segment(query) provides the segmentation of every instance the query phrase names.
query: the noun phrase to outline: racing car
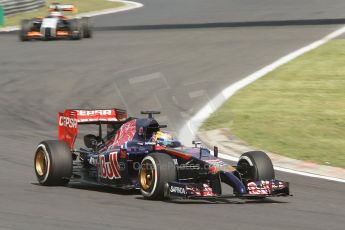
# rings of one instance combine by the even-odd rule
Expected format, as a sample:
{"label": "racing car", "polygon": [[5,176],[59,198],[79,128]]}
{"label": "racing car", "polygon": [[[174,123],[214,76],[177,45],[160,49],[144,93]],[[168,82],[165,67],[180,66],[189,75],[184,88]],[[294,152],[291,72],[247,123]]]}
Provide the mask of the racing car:
{"label": "racing car", "polygon": [[[253,151],[242,154],[235,166],[229,164],[218,158],[218,151],[216,146],[213,151],[200,145],[200,142],[194,141],[192,146],[186,147],[170,132],[166,131],[167,126],[159,124],[154,115],[160,113],[156,111],[141,111],[144,117],[140,118],[128,117],[126,110],[110,109],[87,110],[79,109],[68,109],[58,114],[58,139],[42,141],[36,148],[34,160],[35,173],[40,184],[46,186],[61,186],[74,182],[86,183],[109,186],[115,188],[140,190],[144,198],[153,200],[176,199],[261,198],[290,195],[288,182],[275,179],[275,174],[272,163],[267,154],[261,151]],[[82,147],[75,148],[79,128],[92,125],[96,127],[93,134],[84,134]],[[233,187],[233,193],[227,194],[222,194],[222,184]]]}
{"label": "racing car", "polygon": [[69,39],[78,40],[84,38],[91,38],[92,34],[91,26],[89,20],[90,19],[86,17],[80,18],[71,18],[64,16],[62,12],[67,11],[76,11],[76,7],[73,5],[63,5],[58,3],[53,3],[49,7],[50,14],[45,17],[36,17],[30,20],[25,19],[21,21],[21,28],[19,32],[19,37],[21,41],[28,41],[32,39],[50,40],[53,39]]}

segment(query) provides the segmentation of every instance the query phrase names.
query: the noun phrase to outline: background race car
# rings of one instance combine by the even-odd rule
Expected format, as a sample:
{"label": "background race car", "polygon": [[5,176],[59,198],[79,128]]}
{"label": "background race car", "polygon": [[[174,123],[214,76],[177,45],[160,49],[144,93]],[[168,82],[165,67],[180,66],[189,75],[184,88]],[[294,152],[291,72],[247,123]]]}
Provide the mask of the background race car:
{"label": "background race car", "polygon": [[[83,182],[125,189],[140,189],[142,195],[148,199],[160,200],[165,199],[210,199],[239,197],[240,198],[262,198],[274,196],[289,196],[289,183],[275,179],[275,174],[271,160],[264,152],[258,151],[243,153],[236,166],[232,166],[218,158],[218,151],[215,147],[213,156],[210,150],[201,146],[199,142],[193,142],[194,146],[190,147],[185,147],[169,132],[162,130],[167,127],[159,124],[152,116],[160,112],[150,111],[142,112],[142,114],[148,114],[148,118],[139,118],[127,117],[126,111],[117,109],[102,109],[100,110],[67,110],[58,114],[58,140],[43,141],[37,146],[34,163],[36,176],[41,185],[65,185],[71,181]],[[98,135],[88,134],[84,136],[84,147],[74,149],[75,143],[80,125],[98,125]],[[233,194],[222,194],[222,182],[233,188]],[[107,131],[103,135],[105,127]]]}
{"label": "background race car", "polygon": [[21,28],[19,32],[19,37],[21,41],[27,41],[33,39],[40,39],[44,40],[55,39],[69,39],[78,40],[84,38],[91,38],[92,34],[91,26],[88,18],[70,18],[62,14],[63,11],[76,11],[76,7],[73,5],[63,5],[56,3],[49,6],[50,15],[43,17],[36,17],[30,20],[22,20],[21,24]]}

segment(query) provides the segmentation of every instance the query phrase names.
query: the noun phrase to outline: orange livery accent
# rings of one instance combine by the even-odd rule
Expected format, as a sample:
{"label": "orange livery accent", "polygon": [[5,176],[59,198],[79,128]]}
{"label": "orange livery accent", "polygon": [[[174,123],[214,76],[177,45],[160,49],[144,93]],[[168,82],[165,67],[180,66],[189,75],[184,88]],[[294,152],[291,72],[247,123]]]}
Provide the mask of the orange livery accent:
{"label": "orange livery accent", "polygon": [[69,32],[65,31],[57,31],[56,34],[58,36],[69,36]]}
{"label": "orange livery accent", "polygon": [[34,31],[29,31],[31,32],[27,32],[27,36],[31,37],[42,36],[43,36],[40,32]]}

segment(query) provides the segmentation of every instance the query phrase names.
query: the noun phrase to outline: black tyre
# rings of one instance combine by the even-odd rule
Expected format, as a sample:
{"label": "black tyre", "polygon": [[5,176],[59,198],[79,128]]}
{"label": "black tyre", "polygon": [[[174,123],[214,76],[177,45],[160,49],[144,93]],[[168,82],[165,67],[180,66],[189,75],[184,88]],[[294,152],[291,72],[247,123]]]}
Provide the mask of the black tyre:
{"label": "black tyre", "polygon": [[243,154],[241,156],[238,162],[237,167],[238,171],[242,174],[242,178],[248,180],[255,180],[253,181],[262,180],[266,180],[275,179],[275,174],[272,162],[265,152],[259,151],[251,151]]}
{"label": "black tyre", "polygon": [[35,153],[34,166],[36,175],[39,183],[43,185],[50,186],[59,186],[64,185],[68,183],[72,175],[72,154],[69,149],[66,143],[61,141],[53,140],[48,140],[40,143],[37,148]]}
{"label": "black tyre", "polygon": [[79,40],[83,38],[82,28],[81,25],[80,21],[76,19],[71,19],[73,20],[69,20],[70,37],[70,39],[75,40]]}
{"label": "black tyre", "polygon": [[81,25],[83,32],[83,37],[86,38],[91,38],[92,36],[92,28],[89,18],[83,18],[79,19],[81,20]]}
{"label": "black tyre", "polygon": [[21,23],[21,28],[19,32],[19,39],[22,41],[27,41],[29,40],[29,36],[28,38],[27,33],[31,31],[32,25],[32,24],[31,20],[22,20]]}
{"label": "black tyre", "polygon": [[139,179],[138,177],[141,192],[144,197],[148,199],[155,200],[164,200],[164,192],[166,183],[172,181],[176,181],[176,168],[173,159],[169,155],[162,153],[151,153],[145,157],[142,161],[141,168],[139,172]]}

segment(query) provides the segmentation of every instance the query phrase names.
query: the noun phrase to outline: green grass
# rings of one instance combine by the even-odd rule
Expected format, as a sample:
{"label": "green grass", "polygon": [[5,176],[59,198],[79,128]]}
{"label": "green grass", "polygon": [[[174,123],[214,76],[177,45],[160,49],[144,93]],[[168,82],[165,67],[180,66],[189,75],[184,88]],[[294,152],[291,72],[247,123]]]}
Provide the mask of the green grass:
{"label": "green grass", "polygon": [[[74,4],[78,9],[78,13],[101,10],[109,8],[115,8],[123,5],[123,3],[117,2],[112,2],[105,0],[51,0],[47,0],[47,2],[46,6],[40,8],[40,9],[33,11],[14,15],[5,17],[5,26],[9,26],[18,25],[22,19],[30,19],[36,16],[46,16],[48,13],[48,6],[51,4],[49,3],[58,2],[62,4]],[[65,13],[65,15],[74,15],[71,13]]]}
{"label": "green grass", "polygon": [[206,130],[221,128],[229,128],[232,133],[252,146],[293,158],[334,166],[345,168],[345,40],[338,39],[330,42],[286,64],[240,91],[229,100],[204,123],[201,129]]}

